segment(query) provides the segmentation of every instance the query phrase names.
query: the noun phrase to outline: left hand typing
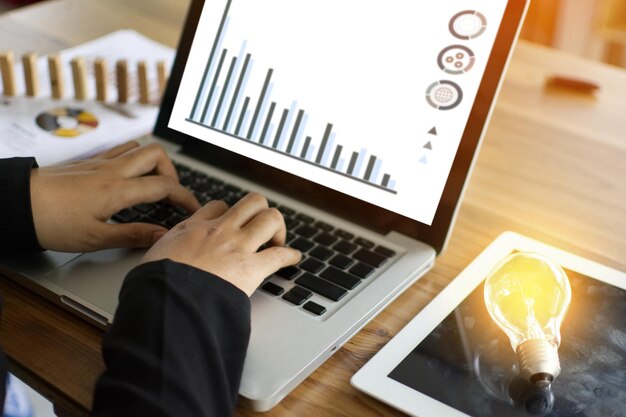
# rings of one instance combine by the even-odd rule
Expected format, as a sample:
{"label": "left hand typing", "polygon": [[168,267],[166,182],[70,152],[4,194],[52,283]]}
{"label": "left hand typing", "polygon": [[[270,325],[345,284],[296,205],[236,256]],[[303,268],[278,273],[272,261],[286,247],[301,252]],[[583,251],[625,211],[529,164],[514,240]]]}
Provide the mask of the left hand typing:
{"label": "left hand typing", "polygon": [[194,213],[201,206],[191,192],[179,184],[176,171],[162,147],[156,144],[141,146],[135,141],[123,144],[93,158],[64,165],[33,169],[31,177],[31,203],[35,228],[39,244],[46,249],[73,252],[85,252],[114,247],[149,247],[168,231],[161,226],[142,223],[108,224],[107,220],[118,211],[139,203],[154,202],[165,199]]}

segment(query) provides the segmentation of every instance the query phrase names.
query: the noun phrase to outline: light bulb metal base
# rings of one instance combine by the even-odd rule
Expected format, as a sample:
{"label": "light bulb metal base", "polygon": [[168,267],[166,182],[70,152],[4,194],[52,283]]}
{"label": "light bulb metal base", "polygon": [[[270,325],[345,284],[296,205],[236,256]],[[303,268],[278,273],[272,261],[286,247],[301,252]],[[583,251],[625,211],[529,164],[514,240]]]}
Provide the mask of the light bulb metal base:
{"label": "light bulb metal base", "polygon": [[524,342],[519,345],[516,352],[520,368],[520,374],[534,383],[542,379],[548,380],[550,382],[559,375],[561,369],[558,354],[557,347],[546,340],[542,339],[531,339]]}

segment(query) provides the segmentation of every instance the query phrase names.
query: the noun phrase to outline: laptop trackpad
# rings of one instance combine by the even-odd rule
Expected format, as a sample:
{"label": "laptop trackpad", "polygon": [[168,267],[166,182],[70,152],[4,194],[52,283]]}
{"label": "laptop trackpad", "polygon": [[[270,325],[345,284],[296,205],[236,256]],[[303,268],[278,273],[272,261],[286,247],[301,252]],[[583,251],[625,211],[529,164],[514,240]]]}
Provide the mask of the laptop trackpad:
{"label": "laptop trackpad", "polygon": [[8,256],[6,255],[0,256],[0,265],[10,271],[14,271],[26,276],[36,279],[40,278],[44,275],[56,269],[61,267],[82,254],[78,253],[66,253],[49,251],[33,253],[32,252],[22,253],[15,253]]}
{"label": "laptop trackpad", "polygon": [[118,294],[126,274],[140,262],[145,250],[113,249],[83,254],[70,262],[44,276],[44,280],[56,287],[64,294],[70,297],[75,301],[88,307],[94,306],[112,316],[118,304]]}

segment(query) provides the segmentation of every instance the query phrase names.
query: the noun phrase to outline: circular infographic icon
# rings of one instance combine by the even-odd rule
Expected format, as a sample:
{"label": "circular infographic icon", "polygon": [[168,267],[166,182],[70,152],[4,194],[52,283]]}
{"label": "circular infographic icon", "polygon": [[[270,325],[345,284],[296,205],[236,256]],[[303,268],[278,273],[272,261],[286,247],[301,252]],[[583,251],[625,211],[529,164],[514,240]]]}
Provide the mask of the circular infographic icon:
{"label": "circular infographic icon", "polygon": [[475,56],[472,50],[462,45],[452,45],[443,49],[438,56],[438,64],[441,69],[447,73],[452,74],[462,74],[470,70],[473,66],[475,62]]}
{"label": "circular infographic icon", "polygon": [[436,82],[435,82],[429,86],[426,92],[426,99],[429,104],[436,109],[441,110],[450,110],[456,107],[461,103],[463,96],[461,88],[454,82],[446,80],[441,80]]}
{"label": "circular infographic icon", "polygon": [[96,128],[99,124],[98,120],[93,114],[82,109],[63,107],[59,107],[40,113],[35,120],[37,125],[44,130],[49,132],[58,137],[69,138],[75,137],[88,132]]}
{"label": "circular infographic icon", "polygon": [[451,18],[449,25],[449,29],[453,36],[459,39],[466,40],[473,39],[483,34],[487,27],[487,21],[484,15],[477,11],[471,10],[466,10],[458,13]]}

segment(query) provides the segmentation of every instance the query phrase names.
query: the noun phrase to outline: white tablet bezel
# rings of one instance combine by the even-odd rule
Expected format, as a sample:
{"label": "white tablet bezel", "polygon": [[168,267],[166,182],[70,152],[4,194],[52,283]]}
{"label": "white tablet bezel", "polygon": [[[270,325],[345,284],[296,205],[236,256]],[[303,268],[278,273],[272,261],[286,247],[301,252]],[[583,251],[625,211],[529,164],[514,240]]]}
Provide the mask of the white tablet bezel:
{"label": "white tablet bezel", "polygon": [[417,315],[351,378],[351,384],[359,390],[412,416],[468,416],[459,411],[388,377],[389,373],[411,352],[478,286],[499,260],[514,251],[529,251],[542,254],[560,264],[563,268],[571,270],[617,287],[626,290],[626,273],[611,268],[512,232],[505,232],[496,239],[469,265],[429,304]]}

